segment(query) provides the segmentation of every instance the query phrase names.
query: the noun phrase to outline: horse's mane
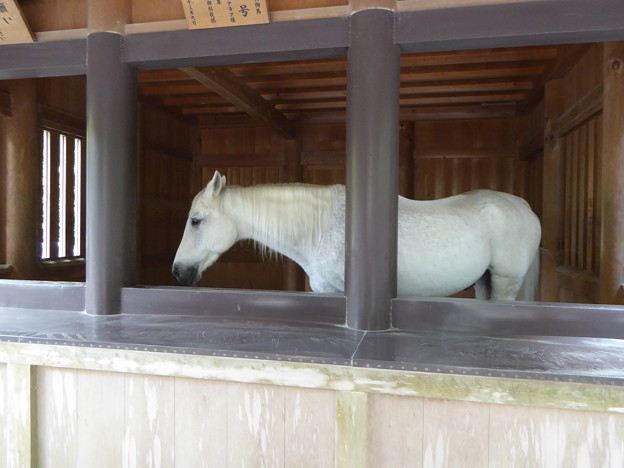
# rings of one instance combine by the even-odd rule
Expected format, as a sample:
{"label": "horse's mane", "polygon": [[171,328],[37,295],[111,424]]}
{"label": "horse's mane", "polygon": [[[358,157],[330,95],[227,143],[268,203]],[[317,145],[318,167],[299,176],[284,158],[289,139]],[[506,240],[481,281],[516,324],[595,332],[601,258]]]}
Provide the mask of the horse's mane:
{"label": "horse's mane", "polygon": [[267,254],[268,250],[263,239],[271,239],[273,249],[283,252],[284,248],[295,244],[304,249],[312,249],[318,245],[330,219],[332,198],[338,186],[324,186],[305,184],[278,184],[276,185],[258,185],[249,187],[229,186],[224,187],[224,202],[236,211],[236,216],[253,227],[253,239],[263,254]]}

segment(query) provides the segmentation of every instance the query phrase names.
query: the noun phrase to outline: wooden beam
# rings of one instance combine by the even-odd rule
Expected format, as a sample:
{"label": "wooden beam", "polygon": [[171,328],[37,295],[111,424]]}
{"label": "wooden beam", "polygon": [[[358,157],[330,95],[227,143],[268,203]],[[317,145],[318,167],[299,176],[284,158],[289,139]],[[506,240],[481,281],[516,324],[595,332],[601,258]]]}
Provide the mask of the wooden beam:
{"label": "wooden beam", "polygon": [[258,93],[225,67],[205,67],[200,69],[196,68],[182,68],[181,71],[226,99],[250,115],[262,121],[267,124],[285,138],[291,140],[295,138],[296,132],[294,124]]}
{"label": "wooden beam", "polygon": [[624,103],[624,42],[605,43],[604,56],[604,95],[602,149],[602,252],[600,266],[600,302],[611,304],[619,300],[618,292],[624,281],[624,244],[622,240],[624,233],[624,177],[624,159],[622,152],[624,145],[624,117],[622,110]]}
{"label": "wooden beam", "polygon": [[535,81],[534,90],[527,98],[524,102],[518,104],[517,115],[527,115],[544,97],[545,84],[549,81],[562,78],[592,46],[591,44],[573,44],[569,45],[559,46],[556,57],[540,79]]}

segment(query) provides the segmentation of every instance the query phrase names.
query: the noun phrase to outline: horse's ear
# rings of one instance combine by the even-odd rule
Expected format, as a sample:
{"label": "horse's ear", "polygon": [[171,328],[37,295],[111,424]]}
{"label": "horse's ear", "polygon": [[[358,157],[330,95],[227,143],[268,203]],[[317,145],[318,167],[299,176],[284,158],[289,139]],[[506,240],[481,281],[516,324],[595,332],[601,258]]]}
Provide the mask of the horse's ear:
{"label": "horse's ear", "polygon": [[215,171],[214,175],[211,181],[207,184],[206,188],[205,193],[214,196],[218,195],[225,186],[226,184],[226,177],[221,175],[218,171]]}

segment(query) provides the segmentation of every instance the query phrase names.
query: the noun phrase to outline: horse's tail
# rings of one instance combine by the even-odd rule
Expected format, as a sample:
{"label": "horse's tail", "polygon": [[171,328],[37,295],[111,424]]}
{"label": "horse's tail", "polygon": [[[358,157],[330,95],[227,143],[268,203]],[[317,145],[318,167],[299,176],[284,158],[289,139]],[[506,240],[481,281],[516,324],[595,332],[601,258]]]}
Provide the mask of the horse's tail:
{"label": "horse's tail", "polygon": [[540,249],[537,249],[536,253],[528,270],[525,276],[522,287],[520,289],[517,296],[517,300],[524,301],[534,301],[538,286],[540,269]]}

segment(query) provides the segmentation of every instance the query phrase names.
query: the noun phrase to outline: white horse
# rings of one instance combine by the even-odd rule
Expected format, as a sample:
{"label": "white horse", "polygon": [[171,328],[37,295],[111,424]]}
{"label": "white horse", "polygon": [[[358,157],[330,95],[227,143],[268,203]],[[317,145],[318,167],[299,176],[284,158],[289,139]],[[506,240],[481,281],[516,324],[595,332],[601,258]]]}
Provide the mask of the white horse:
{"label": "white horse", "polygon": [[[399,296],[448,296],[474,285],[478,299],[516,300],[521,289],[520,299],[531,300],[537,282],[539,250],[541,231],[539,220],[524,200],[509,194],[487,190],[478,190],[434,201],[414,201],[399,196],[397,289]],[[248,187],[226,186],[226,178],[215,171],[214,177],[193,200],[181,243],[176,254],[172,271],[180,283],[190,285],[200,281],[202,273],[238,240],[251,239],[294,260],[303,268],[310,278],[310,285],[314,292],[339,293],[344,291],[345,229],[345,190],[343,185],[321,186],[301,184],[265,185]]]}

